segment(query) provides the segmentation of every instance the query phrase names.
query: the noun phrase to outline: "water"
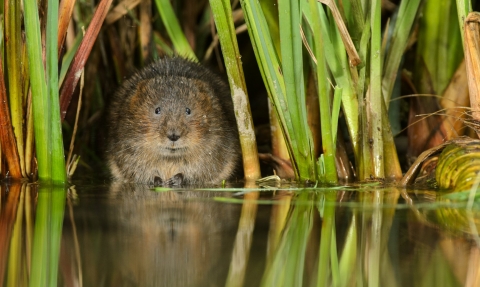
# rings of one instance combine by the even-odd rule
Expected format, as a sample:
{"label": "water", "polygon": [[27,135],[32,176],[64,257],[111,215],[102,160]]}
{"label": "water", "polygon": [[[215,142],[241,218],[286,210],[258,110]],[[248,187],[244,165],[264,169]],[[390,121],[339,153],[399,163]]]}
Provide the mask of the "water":
{"label": "water", "polygon": [[259,192],[252,190],[169,190],[153,191],[148,186],[95,184],[89,185],[82,183],[69,190],[23,185],[3,186],[1,194],[0,239],[0,286],[52,286],[301,286],[480,286],[480,242],[477,232],[479,209],[475,204],[471,207],[442,199],[437,192],[425,190],[407,190],[369,185],[332,189],[263,189]]}

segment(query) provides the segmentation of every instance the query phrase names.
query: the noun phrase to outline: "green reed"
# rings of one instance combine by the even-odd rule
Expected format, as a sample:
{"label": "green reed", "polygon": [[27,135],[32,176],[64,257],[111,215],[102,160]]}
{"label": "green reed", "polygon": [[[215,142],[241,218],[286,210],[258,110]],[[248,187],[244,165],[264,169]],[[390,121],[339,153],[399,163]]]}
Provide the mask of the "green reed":
{"label": "green reed", "polygon": [[169,0],[155,0],[160,16],[170,38],[177,53],[182,56],[190,59],[198,61],[197,57],[193,51],[186,38],[181,28],[178,20],[173,9],[171,4]]}
{"label": "green reed", "polygon": [[67,191],[62,187],[44,187],[38,189],[38,201],[36,209],[34,233],[32,247],[32,261],[29,287],[40,286],[49,286],[53,287],[57,286],[58,273],[59,269],[60,251],[65,203]]}
{"label": "green reed", "polygon": [[[2,131],[1,143],[10,170],[2,173],[17,179],[21,178],[38,179],[42,182],[64,183],[66,179],[64,152],[61,124],[81,74],[112,0],[101,0],[90,22],[84,38],[80,37],[76,44],[66,52],[61,81],[59,78],[59,56],[69,22],[72,16],[72,10],[75,0],[65,0],[61,2],[63,9],[59,11],[59,1],[43,1],[40,8],[36,1],[25,1],[22,6],[20,1],[6,1],[5,6],[5,25],[2,34],[6,38],[5,57],[6,69],[2,73],[2,94],[3,102],[2,110],[8,104],[10,109],[8,114],[3,112],[2,124],[10,127]],[[10,128],[15,134],[13,138]],[[34,172],[38,166],[38,174]]]}
{"label": "green reed", "polygon": [[295,200],[312,203],[299,205],[291,208],[288,220],[283,228],[283,232],[279,243],[267,265],[262,279],[261,286],[306,286],[303,284],[305,268],[305,262],[307,254],[307,249],[309,237],[312,229],[314,214],[313,195],[309,193],[301,193]]}
{"label": "green reed", "polygon": [[457,8],[454,1],[444,1],[437,3],[434,1],[426,1],[423,11],[424,14],[420,24],[417,51],[417,59],[415,72],[417,85],[420,93],[435,93],[441,95],[450,81],[453,74],[457,68],[463,57],[463,48],[462,43],[463,25],[459,26],[459,21],[457,12]]}
{"label": "green reed", "polygon": [[23,105],[25,101],[26,91],[23,90],[24,86],[23,83],[28,82],[28,78],[24,73],[24,69],[25,65],[21,65],[22,61],[22,53],[23,49],[22,45],[21,22],[21,2],[14,0],[8,0],[6,4],[5,23],[5,36],[10,40],[6,42],[6,70],[8,70],[8,85],[10,110],[12,127],[13,127],[18,148],[19,160],[23,178],[25,175],[24,143],[23,126]]}
{"label": "green reed", "polygon": [[[40,180],[51,180],[55,183],[65,183],[66,177],[63,143],[60,121],[60,113],[58,91],[58,50],[57,46],[58,20],[57,16],[47,17],[46,46],[46,72],[43,67],[40,22],[38,14],[38,9],[36,1],[29,1],[24,3],[25,15],[25,21],[26,43],[28,53],[33,109],[36,149],[36,153],[38,161],[38,175]],[[47,11],[48,15],[58,15],[58,2],[54,1],[50,1]]]}
{"label": "green reed", "polygon": [[[319,9],[317,9],[317,4],[315,0],[310,0],[309,3],[312,19],[311,25],[314,50],[313,54],[315,55],[317,65],[314,69],[316,72],[318,94],[320,103],[321,125],[321,129],[323,149],[323,155],[325,156],[320,158],[323,162],[324,171],[321,172],[321,179],[330,183],[337,183],[337,177],[335,163],[335,147],[334,142],[336,142],[336,128],[331,125],[338,123],[338,109],[332,109],[330,96],[327,81],[321,79],[327,79],[326,58],[327,58],[324,47],[324,41],[321,27],[321,18]],[[336,103],[340,103],[340,101],[343,89],[339,88],[335,90],[337,97],[335,97]],[[304,11],[307,10],[306,5],[304,5]],[[331,117],[334,113],[337,117]]]}
{"label": "green reed", "polygon": [[[272,22],[270,15],[277,10],[276,6],[261,6],[255,1],[241,1],[250,36],[263,78],[283,131],[297,179],[318,180],[331,183],[337,182],[335,162],[336,140],[339,114],[337,106],[341,103],[353,147],[359,179],[373,178],[400,178],[401,174],[396,154],[391,155],[395,150],[388,120],[383,120],[387,109],[384,97],[389,98],[388,92],[382,93],[382,82],[374,79],[381,79],[383,74],[384,53],[382,47],[380,1],[374,1],[368,5],[360,1],[345,2],[342,11],[348,19],[343,23],[340,11],[334,1],[312,1],[307,4],[300,1],[279,1],[278,6],[279,24],[278,22],[280,39],[292,39],[288,41],[280,41],[280,50],[275,45],[275,35],[271,35],[267,24]],[[314,158],[314,142],[308,122],[309,115],[306,108],[306,77],[312,70],[315,75],[316,89],[319,99],[322,145],[320,157]],[[396,35],[409,36],[419,2],[401,1],[401,13],[410,13],[406,23],[402,22],[396,28]],[[400,44],[393,44],[391,49],[396,61],[387,66],[391,75],[396,73],[401,54],[393,53],[405,47],[405,41]],[[392,86],[393,81],[389,75],[387,83]],[[384,162],[387,156],[393,160]]]}
{"label": "green reed", "polygon": [[245,80],[234,26],[230,1],[222,0],[210,0],[210,6],[211,6],[222,50],[232,95],[242,151],[245,176],[246,180],[255,180],[261,177],[255,134]]}
{"label": "green reed", "polygon": [[390,101],[393,88],[402,57],[407,46],[413,23],[416,18],[417,12],[421,3],[421,0],[408,0],[402,2],[399,8],[392,34],[388,36],[389,38],[389,48],[385,54],[383,66],[382,87],[382,91],[386,104]]}

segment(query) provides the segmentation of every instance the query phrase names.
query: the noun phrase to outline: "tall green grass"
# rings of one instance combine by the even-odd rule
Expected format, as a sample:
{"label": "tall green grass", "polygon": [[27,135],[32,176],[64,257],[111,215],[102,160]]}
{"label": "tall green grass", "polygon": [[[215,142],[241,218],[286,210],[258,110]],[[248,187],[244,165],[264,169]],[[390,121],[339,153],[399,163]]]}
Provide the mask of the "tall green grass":
{"label": "tall green grass", "polygon": [[40,26],[37,3],[34,1],[25,2],[25,27],[31,85],[35,133],[36,151],[38,162],[38,175],[40,180],[45,181],[51,180],[55,183],[63,183],[66,179],[63,144],[63,140],[61,136],[60,115],[58,92],[58,73],[57,69],[58,61],[57,35],[58,29],[58,2],[48,4],[48,15],[56,15],[47,17],[46,66],[47,67],[45,71],[42,56],[42,46]]}
{"label": "tall green grass", "polygon": [[245,176],[246,180],[258,180],[261,176],[255,134],[248,95],[238,45],[236,37],[230,1],[222,0],[210,0],[210,4],[213,13],[222,50],[233,101],[242,151]]}
{"label": "tall green grass", "polygon": [[5,7],[7,8],[5,12],[5,37],[10,40],[6,42],[6,66],[7,70],[9,98],[11,121],[15,136],[18,148],[19,161],[23,177],[25,177],[24,141],[23,128],[23,105],[25,101],[25,96],[27,92],[23,90],[25,86],[24,83],[28,83],[28,78],[25,73],[25,66],[22,67],[22,53],[24,50],[22,46],[21,21],[21,1],[7,0]]}
{"label": "tall green grass", "polygon": [[[336,165],[338,137],[346,137],[352,148],[357,179],[362,180],[373,178],[399,178],[401,174],[390,124],[387,114],[395,104],[390,104],[404,56],[416,24],[419,23],[415,84],[420,92],[442,92],[449,82],[461,59],[461,21],[472,8],[470,1],[443,1],[438,5],[433,1],[401,0],[388,27],[382,24],[381,1],[354,0],[341,2],[332,0],[312,1],[287,0],[267,1],[240,0],[241,8],[232,12],[229,3],[225,2],[221,8],[215,8],[217,1],[210,1],[233,93],[238,86],[246,96],[246,86],[241,77],[241,51],[238,47],[228,52],[229,46],[237,41],[235,25],[242,25],[241,9],[259,69],[286,143],[296,179],[332,183],[338,182]],[[58,12],[58,5],[45,5],[47,15],[44,19],[39,18],[37,3],[25,1],[23,11],[18,1],[7,0],[6,4],[4,34],[9,39],[5,46],[5,78],[11,122],[17,148],[17,156],[12,155],[7,161],[15,171],[14,162],[19,163],[21,175],[11,172],[16,177],[32,177],[32,134],[28,127],[34,127],[39,178],[43,181],[51,179],[55,182],[65,181],[62,139],[58,114],[63,119],[94,43],[99,33],[112,0],[100,0],[94,14],[75,19],[80,26],[87,19],[88,27],[84,38],[78,32],[77,40],[63,58],[58,57],[75,1],[60,1],[69,9],[61,10],[59,17],[48,17]],[[139,26],[138,33],[132,28],[127,33],[138,34],[141,51],[140,63],[148,61],[145,49],[154,47],[150,55],[154,58],[161,54],[174,53],[201,61],[205,44],[212,30],[208,20],[210,13],[208,5],[198,13],[199,22],[197,47],[192,50],[183,32],[187,20],[175,15],[183,15],[178,9],[181,5],[162,0],[138,7],[133,4],[123,17],[132,17]],[[111,69],[119,80],[126,76],[126,69],[120,57],[123,47],[110,47],[116,66]],[[239,112],[239,128],[243,131],[242,123],[247,123],[249,137],[253,140],[253,128],[247,107],[246,112]],[[310,110],[319,110],[321,119],[312,124]],[[244,148],[243,153],[255,158],[254,148]],[[307,107],[307,98],[318,97],[318,102]],[[149,9],[155,11],[151,21],[144,21]],[[209,51],[214,50],[217,35],[213,34]],[[5,136],[2,142],[6,149],[12,136]],[[258,161],[251,165],[244,165],[258,172]],[[20,66],[16,63],[28,58],[28,65]],[[102,61],[106,62],[109,55],[102,50]],[[105,29],[109,37],[116,33],[113,29]],[[131,58],[136,58],[134,51],[127,51]],[[110,48],[100,40],[101,49]],[[31,93],[32,108],[26,111],[30,105],[29,89]],[[60,60],[63,64],[60,73],[57,69]],[[23,31],[26,35],[26,41],[20,36]],[[316,134],[321,134],[321,142],[317,139]],[[45,52],[40,44],[45,41]],[[254,141],[250,140],[249,146],[254,147]],[[59,96],[61,109],[57,110]]]}
{"label": "tall green grass", "polygon": [[193,51],[186,38],[180,26],[179,22],[171,5],[170,1],[166,0],[155,0],[156,5],[163,23],[165,26],[168,34],[178,55],[197,61],[198,61],[197,57]]}
{"label": "tall green grass", "polygon": [[[298,1],[278,1],[279,37],[290,41],[280,41],[280,50],[275,48],[275,37],[271,35],[267,25],[267,15],[275,14],[276,6],[262,7],[256,1],[240,0],[256,57],[268,92],[281,124],[288,147],[297,179],[336,183],[335,148],[339,115],[337,106],[341,103],[353,146],[359,179],[376,178],[401,178],[401,172],[396,154],[391,154],[395,149],[388,121],[383,119],[386,112],[385,98],[390,95],[382,95],[382,82],[375,79],[382,79],[384,55],[382,48],[380,1],[374,1],[368,5],[361,5],[360,1],[344,3],[343,12],[348,11],[347,23],[343,23],[343,18],[334,1],[323,1],[327,6],[313,0],[308,3]],[[309,116],[306,111],[306,93],[305,89],[307,76],[310,71],[314,71],[321,115],[322,153],[318,159],[314,156],[314,142],[307,123]],[[401,35],[409,35],[418,6],[402,1],[402,9],[407,5],[412,16],[406,24],[399,25],[397,30],[401,31]],[[384,162],[387,155],[394,160]],[[263,8],[272,10],[265,14]],[[398,64],[389,69],[398,69]],[[356,38],[350,37],[349,30]],[[302,31],[305,35],[302,43]],[[363,7],[367,11],[360,11]]]}
{"label": "tall green grass", "polygon": [[[5,56],[6,68],[0,80],[5,84],[7,97],[3,101],[4,105],[9,104],[10,109],[9,114],[3,113],[2,125],[10,126],[14,132],[15,138],[8,131],[2,131],[1,143],[11,172],[8,174],[16,179],[25,178],[32,180],[38,179],[44,183],[64,184],[66,180],[66,175],[61,123],[92,47],[112,0],[102,0],[92,19],[82,42],[68,51],[67,55],[73,55],[65,61],[64,71],[61,82],[63,88],[60,94],[59,65],[59,56],[75,1],[65,0],[60,3],[66,8],[59,11],[59,1],[43,1],[40,8],[36,1],[5,1],[5,26],[2,35],[6,38]],[[62,109],[60,109],[60,96],[62,100]],[[20,167],[20,174],[16,167]],[[35,140],[35,149],[32,145]]]}
{"label": "tall green grass", "polygon": [[[2,226],[9,227],[2,230],[4,232],[0,247],[2,251],[0,277],[3,286],[57,286],[60,256],[60,252],[66,193],[64,186],[31,185],[16,182],[9,185],[9,193],[7,198],[8,212],[2,212]],[[3,185],[0,189],[4,190],[7,186]],[[34,217],[36,222],[31,223]]]}
{"label": "tall green grass", "polygon": [[36,209],[34,233],[32,245],[32,259],[29,283],[29,287],[40,286],[49,286],[53,287],[57,286],[58,277],[61,240],[66,196],[67,192],[65,188],[61,187],[46,187],[38,189],[38,200]]}

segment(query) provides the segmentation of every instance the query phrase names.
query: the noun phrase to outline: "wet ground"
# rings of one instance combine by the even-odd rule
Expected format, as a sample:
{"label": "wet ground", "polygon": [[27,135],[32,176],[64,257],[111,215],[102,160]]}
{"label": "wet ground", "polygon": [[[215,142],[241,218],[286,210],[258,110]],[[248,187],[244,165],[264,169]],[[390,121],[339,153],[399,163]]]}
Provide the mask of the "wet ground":
{"label": "wet ground", "polygon": [[376,184],[333,188],[264,188],[203,190],[181,189],[153,189],[142,185],[79,184],[69,190],[23,185],[3,186],[1,195],[0,232],[0,286],[41,286],[46,283],[52,286],[326,286],[480,286],[480,240],[476,231],[479,226],[480,208],[477,204],[456,203],[442,197],[438,192],[425,190],[408,190],[391,187],[383,188]]}

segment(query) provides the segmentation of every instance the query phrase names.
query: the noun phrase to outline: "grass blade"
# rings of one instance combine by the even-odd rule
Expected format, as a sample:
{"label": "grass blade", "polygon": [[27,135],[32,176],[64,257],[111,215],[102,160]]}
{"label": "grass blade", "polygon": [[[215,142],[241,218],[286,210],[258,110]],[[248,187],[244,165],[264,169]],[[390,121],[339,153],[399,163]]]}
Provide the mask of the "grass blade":
{"label": "grass blade", "polygon": [[[480,75],[480,47],[479,43],[480,33],[480,13],[476,12],[471,12],[468,16],[465,22],[465,56],[466,62],[468,83],[470,98],[470,103],[472,110],[472,115],[475,120],[480,120],[480,84],[477,79]],[[480,135],[480,130],[476,132]]]}
{"label": "grass blade", "polygon": [[52,149],[50,154],[52,161],[52,180],[56,183],[64,183],[66,180],[66,175],[64,150],[60,114],[59,98],[58,65],[58,21],[57,14],[58,16],[59,3],[55,0],[51,0],[48,4],[46,31],[46,55],[48,102],[50,110],[47,120],[51,127],[51,139]]}
{"label": "grass blade", "polygon": [[358,255],[357,248],[357,232],[356,215],[352,215],[352,220],[348,229],[345,241],[339,264],[339,273],[344,276],[340,276],[339,281],[337,286],[342,287],[347,287],[349,282],[356,272],[355,267],[356,269],[355,263]]}
{"label": "grass blade", "polygon": [[[258,205],[257,207],[257,202],[259,195],[258,191],[244,195],[244,199],[245,201],[242,206],[238,228],[235,239],[230,266],[225,285],[227,287],[239,287],[243,286],[245,275],[247,268],[251,246],[253,238],[253,233],[255,225],[255,220],[257,213]],[[249,188],[249,183],[247,183],[246,188]]]}
{"label": "grass blade", "polygon": [[74,58],[75,54],[79,47],[83,38],[83,34],[82,33],[78,33],[72,46],[63,56],[61,68],[59,76],[59,81],[60,85],[62,85],[69,67]]}
{"label": "grass blade", "polygon": [[305,83],[303,61],[303,50],[300,30],[301,18],[300,1],[282,0],[278,1],[279,11],[279,18],[282,19],[279,24],[281,39],[290,39],[287,41],[280,41],[282,71],[285,83],[285,99],[288,109],[281,112],[289,113],[292,122],[293,130],[289,130],[289,134],[297,140],[297,146],[293,148],[295,156],[291,159],[296,161],[299,172],[299,180],[304,180],[308,179],[312,180],[316,179],[313,139],[310,131],[308,125],[306,106]]}
{"label": "grass blade", "polygon": [[[5,272],[7,269],[8,251],[11,243],[12,231],[14,224],[16,215],[19,208],[19,200],[21,192],[21,184],[11,184],[4,206],[0,212],[0,254],[0,282],[5,282]],[[1,188],[0,192],[4,192],[6,188],[4,184]]]}
{"label": "grass blade", "polygon": [[61,119],[64,119],[73,94],[80,78],[81,73],[83,70],[87,59],[92,49],[94,43],[113,0],[102,0],[99,4],[95,12],[88,28],[85,34],[73,60],[66,74],[65,79],[62,85],[60,93],[60,103]]}
{"label": "grass blade", "polygon": [[421,2],[421,0],[409,0],[401,2],[393,33],[390,40],[389,49],[384,61],[384,68],[382,82],[382,92],[386,103],[390,103],[391,95],[397,74],[397,73],[403,54],[408,43],[408,39]]}
{"label": "grass blade", "polygon": [[237,42],[230,3],[228,0],[210,0],[210,2],[222,50],[234,104],[243,158],[243,164],[245,172],[245,178],[248,180],[255,180],[261,177],[257,148],[253,123],[244,75],[241,63],[241,59]]}
{"label": "grass blade", "polygon": [[[456,8],[453,1],[426,1],[423,9],[423,13],[418,34],[419,38],[417,48],[417,65],[415,72],[416,86],[419,93],[431,93],[442,94],[462,59],[462,46],[460,33],[458,33],[458,23]],[[423,74],[427,74],[430,78],[424,76]]]}
{"label": "grass blade", "polygon": [[148,59],[151,53],[152,41],[152,25],[151,21],[152,17],[152,5],[151,0],[145,0],[140,3],[139,8],[140,27],[139,28],[141,52],[142,57],[141,58],[143,66]]}
{"label": "grass blade", "polygon": [[466,43],[465,42],[464,35],[464,22],[470,12],[472,12],[472,5],[470,0],[456,0],[456,4],[459,24],[461,37],[462,37],[462,44]]}
{"label": "grass blade", "polygon": [[130,11],[134,9],[138,5],[143,1],[140,0],[124,0],[119,3],[113,8],[111,10],[107,15],[105,21],[106,24],[109,25],[120,19],[126,15]]}
{"label": "grass blade", "polygon": [[48,286],[53,287],[57,286],[59,255],[65,204],[66,192],[65,188],[55,188],[51,187],[41,188],[38,192],[38,202],[36,210],[32,255],[32,264],[30,276],[30,282],[29,286],[33,287],[40,286]]}
{"label": "grass blade", "polygon": [[76,0],[63,0],[60,4],[60,12],[58,22],[58,40],[57,45],[59,54],[60,54],[66,37],[68,26],[71,20]]}
{"label": "grass blade", "polygon": [[7,94],[5,85],[3,69],[3,64],[0,56],[0,127],[1,125],[0,133],[1,147],[7,161],[10,175],[14,178],[21,178],[22,176],[20,165],[20,158],[18,154],[18,151],[15,140],[15,137],[10,119],[10,114],[8,105]]}
{"label": "grass blade", "polygon": [[269,259],[260,286],[276,286],[274,287],[302,286],[305,273],[305,262],[307,254],[307,247],[310,237],[314,219],[313,216],[313,203],[312,194],[304,193],[299,193],[297,200],[302,201],[307,201],[312,204],[300,205],[290,205],[289,215],[285,226],[281,235],[280,241],[277,248]]}
{"label": "grass blade", "polygon": [[329,272],[333,266],[330,265],[331,255],[331,242],[332,238],[335,238],[334,230],[335,218],[335,207],[334,203],[336,194],[334,193],[329,193],[322,195],[320,199],[325,200],[323,210],[319,210],[320,214],[323,214],[322,219],[321,233],[319,246],[319,255],[317,282],[316,286],[326,286],[329,278]]}
{"label": "grass blade", "polygon": [[371,27],[370,56],[370,85],[366,95],[366,128],[365,141],[370,142],[367,146],[370,151],[370,157],[365,159],[372,162],[371,169],[366,171],[365,176],[372,176],[375,178],[384,178],[384,166],[382,126],[382,106],[384,100],[382,96],[381,81],[375,81],[375,79],[381,79],[382,71],[381,42],[381,0],[374,0],[371,4]]}
{"label": "grass blade", "polygon": [[21,186],[20,199],[18,205],[17,213],[15,217],[15,220],[12,231],[11,242],[9,249],[8,267],[8,271],[6,283],[7,287],[21,286],[22,277],[26,275],[23,271],[22,264],[22,246],[24,235],[23,225],[24,209],[25,193],[26,185],[18,185]]}
{"label": "grass blade", "polygon": [[[343,42],[336,27],[335,22],[329,20],[326,13],[321,4],[316,4],[319,12],[322,41],[322,45],[325,55],[329,55],[325,59],[329,69],[335,80],[336,85],[342,89],[341,98],[341,103],[352,142],[355,156],[355,158],[359,158],[360,154],[359,150],[360,144],[358,96],[354,87],[355,85],[352,76],[349,63],[346,54],[346,50]],[[305,20],[313,31],[312,12],[308,7],[308,3],[304,3],[303,13]],[[339,117],[332,115],[333,122]],[[335,104],[333,110],[335,112]],[[333,139],[336,139],[334,135]]]}
{"label": "grass blade", "polygon": [[6,64],[8,75],[8,87],[11,121],[18,151],[19,160],[22,176],[26,177],[25,171],[24,150],[23,119],[23,91],[22,87],[23,83],[21,61],[22,46],[21,31],[21,3],[17,0],[9,0],[5,2],[5,36],[8,41],[6,41]]}
{"label": "grass blade", "polygon": [[[241,4],[253,48],[261,74],[271,101],[277,114],[285,139],[287,143],[287,147],[292,158],[297,146],[296,139],[287,132],[293,130],[292,122],[289,113],[279,111],[281,110],[286,111],[288,107],[285,100],[285,85],[283,76],[281,72],[280,62],[265,18],[258,1],[252,0],[240,0]],[[292,159],[292,164],[297,178],[299,177],[299,173],[296,161]]]}
{"label": "grass blade", "polygon": [[45,74],[44,65],[42,58],[42,48],[41,41],[40,24],[37,5],[37,1],[24,1],[25,21],[25,27],[27,47],[29,63],[29,67],[32,95],[33,112],[35,125],[35,132],[36,152],[38,164],[38,173],[40,180],[48,180],[52,178],[51,157],[50,159],[51,147],[51,126],[49,122],[51,108],[48,102],[48,93]]}
{"label": "grass blade", "polygon": [[332,116],[330,95],[328,91],[327,82],[327,75],[325,59],[327,57],[325,53],[321,28],[319,10],[318,5],[322,5],[313,0],[309,0],[314,40],[314,53],[317,60],[316,73],[317,73],[318,91],[320,105],[321,125],[322,141],[325,169],[325,178],[328,183],[338,183],[335,161],[335,149],[332,128]]}
{"label": "grass blade", "polygon": [[157,7],[161,17],[162,21],[166,28],[168,34],[170,38],[177,53],[178,54],[186,58],[193,60],[198,61],[196,56],[188,42],[181,28],[175,13],[173,9],[169,0],[155,0]]}
{"label": "grass blade", "polygon": [[344,44],[346,51],[349,56],[350,60],[349,61],[350,65],[355,66],[360,65],[361,61],[352,40],[344,23],[341,14],[333,0],[318,0],[325,4],[329,7],[331,11],[336,24],[340,35]]}

